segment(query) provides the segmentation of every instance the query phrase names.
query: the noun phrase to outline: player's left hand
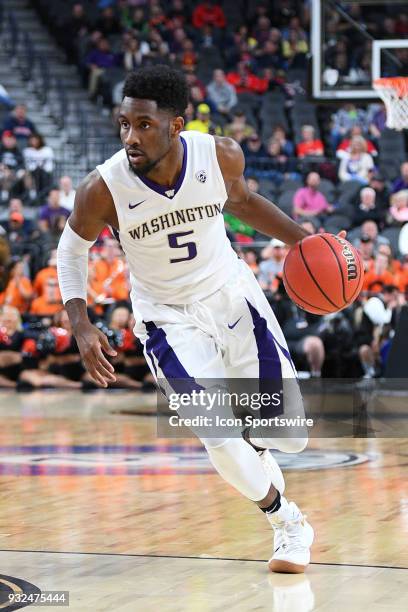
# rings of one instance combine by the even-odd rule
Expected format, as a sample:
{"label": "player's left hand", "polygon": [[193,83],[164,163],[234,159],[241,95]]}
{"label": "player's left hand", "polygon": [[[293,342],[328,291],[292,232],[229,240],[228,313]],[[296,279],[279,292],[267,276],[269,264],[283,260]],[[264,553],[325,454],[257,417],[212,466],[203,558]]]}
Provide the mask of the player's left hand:
{"label": "player's left hand", "polygon": [[340,231],[337,235],[339,238],[344,239],[346,238],[347,232],[345,230],[341,230],[343,231]]}

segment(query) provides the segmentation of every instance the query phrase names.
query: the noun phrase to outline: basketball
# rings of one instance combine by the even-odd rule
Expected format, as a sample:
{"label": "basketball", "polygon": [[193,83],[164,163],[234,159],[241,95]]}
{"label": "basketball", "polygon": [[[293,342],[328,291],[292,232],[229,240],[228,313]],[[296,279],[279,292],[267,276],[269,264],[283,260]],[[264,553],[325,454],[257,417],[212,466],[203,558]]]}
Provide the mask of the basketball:
{"label": "basketball", "polygon": [[364,270],[361,258],[356,249],[347,241],[329,233],[323,233],[316,235],[308,236],[293,246],[288,253],[285,260],[283,274],[283,280],[287,293],[294,303],[302,309],[314,314],[323,315],[342,310],[353,302],[360,293],[364,276]]}

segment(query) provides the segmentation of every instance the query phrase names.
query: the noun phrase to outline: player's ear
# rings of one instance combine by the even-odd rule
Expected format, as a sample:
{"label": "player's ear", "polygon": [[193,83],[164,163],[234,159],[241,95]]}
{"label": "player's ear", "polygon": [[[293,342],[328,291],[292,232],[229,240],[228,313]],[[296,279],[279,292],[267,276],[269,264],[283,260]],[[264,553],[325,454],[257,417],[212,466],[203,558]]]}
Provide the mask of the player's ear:
{"label": "player's ear", "polygon": [[183,117],[179,116],[173,119],[171,123],[171,135],[173,136],[177,136],[184,128],[184,121]]}

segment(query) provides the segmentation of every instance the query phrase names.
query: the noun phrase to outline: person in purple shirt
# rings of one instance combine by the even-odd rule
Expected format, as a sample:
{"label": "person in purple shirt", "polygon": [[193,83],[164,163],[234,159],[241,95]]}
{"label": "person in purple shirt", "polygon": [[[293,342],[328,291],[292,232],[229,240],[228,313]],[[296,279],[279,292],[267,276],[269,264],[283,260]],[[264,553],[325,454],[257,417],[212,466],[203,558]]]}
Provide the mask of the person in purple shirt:
{"label": "person in purple shirt", "polygon": [[88,91],[91,99],[95,99],[100,89],[100,84],[102,76],[106,70],[119,65],[119,58],[117,54],[113,53],[110,48],[110,43],[106,38],[102,37],[96,42],[96,47],[89,52],[85,59],[86,66],[89,70]]}
{"label": "person in purple shirt", "polygon": [[408,189],[408,162],[402,162],[400,169],[400,176],[394,180],[392,184],[391,193],[395,193],[399,191]]}
{"label": "person in purple shirt", "polygon": [[62,232],[65,223],[70,214],[70,211],[60,205],[60,193],[58,188],[52,188],[49,193],[47,204],[40,209],[39,220],[38,225],[41,231],[46,232],[58,233]]}
{"label": "person in purple shirt", "polygon": [[27,111],[26,106],[22,104],[18,104],[14,109],[12,113],[5,119],[2,131],[12,132],[16,138],[18,142],[27,141],[30,136],[37,131],[33,122],[26,117]]}

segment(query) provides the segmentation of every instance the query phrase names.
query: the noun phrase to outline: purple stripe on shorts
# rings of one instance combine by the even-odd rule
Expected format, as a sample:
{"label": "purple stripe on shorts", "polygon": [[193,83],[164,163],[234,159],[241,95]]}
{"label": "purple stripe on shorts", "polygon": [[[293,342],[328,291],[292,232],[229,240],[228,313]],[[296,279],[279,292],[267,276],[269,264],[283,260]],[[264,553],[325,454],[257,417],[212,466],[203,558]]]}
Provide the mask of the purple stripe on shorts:
{"label": "purple stripe on shorts", "polygon": [[194,377],[190,376],[178,358],[175,352],[168,342],[166,334],[162,328],[158,327],[152,321],[144,322],[148,336],[146,343],[146,351],[149,355],[153,354],[156,358],[159,366],[164,375],[176,393],[190,393],[193,391],[200,391],[205,389],[195,381]]}
{"label": "purple stripe on shorts", "polygon": [[[253,329],[258,351],[259,367],[259,392],[273,394],[282,392],[282,370],[280,358],[275,342],[274,336],[268,328],[266,319],[262,317],[255,307],[247,300],[246,301],[251,314],[254,327]],[[283,398],[279,406],[271,406],[261,408],[261,417],[266,418],[276,416],[284,413]]]}

